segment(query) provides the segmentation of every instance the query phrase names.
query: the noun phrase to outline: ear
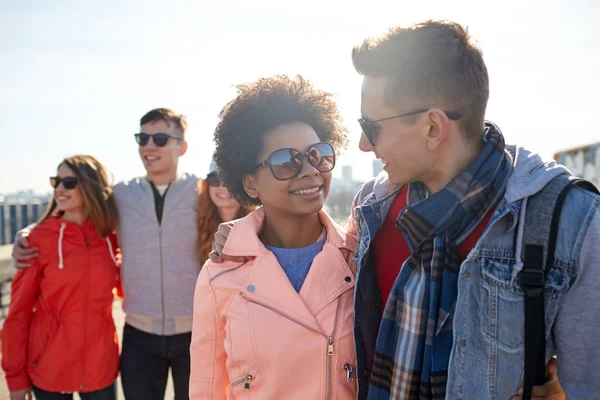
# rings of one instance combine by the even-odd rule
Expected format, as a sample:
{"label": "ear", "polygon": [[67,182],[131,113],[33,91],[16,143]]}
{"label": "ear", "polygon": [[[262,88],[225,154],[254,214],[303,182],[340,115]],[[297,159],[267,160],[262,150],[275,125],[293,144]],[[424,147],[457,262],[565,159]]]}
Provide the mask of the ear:
{"label": "ear", "polygon": [[447,139],[448,137],[449,119],[441,109],[432,109],[426,113],[426,126],[428,127],[427,138],[427,149],[432,152],[437,150]]}
{"label": "ear", "polygon": [[259,194],[259,193],[256,186],[256,176],[252,174],[247,174],[249,175],[244,175],[242,179],[242,182],[244,189],[248,195],[250,197],[254,199],[258,198]]}
{"label": "ear", "polygon": [[183,141],[179,152],[179,156],[182,156],[187,152],[188,144],[186,141]]}

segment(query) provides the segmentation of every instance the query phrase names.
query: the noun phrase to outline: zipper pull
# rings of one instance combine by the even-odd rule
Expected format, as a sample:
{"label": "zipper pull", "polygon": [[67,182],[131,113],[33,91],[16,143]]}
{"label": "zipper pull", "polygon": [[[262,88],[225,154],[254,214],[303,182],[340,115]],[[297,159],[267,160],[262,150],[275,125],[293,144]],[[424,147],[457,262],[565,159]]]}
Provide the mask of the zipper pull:
{"label": "zipper pull", "polygon": [[333,338],[334,337],[330,336],[328,338],[328,348],[327,346],[328,351],[328,355],[331,356],[335,353],[334,352]]}
{"label": "zipper pull", "polygon": [[244,390],[244,392],[250,392],[250,382],[253,378],[252,375],[248,374],[245,379]]}
{"label": "zipper pull", "polygon": [[344,368],[347,372],[347,382],[354,382],[354,371],[352,367],[348,364],[346,363],[344,366]]}

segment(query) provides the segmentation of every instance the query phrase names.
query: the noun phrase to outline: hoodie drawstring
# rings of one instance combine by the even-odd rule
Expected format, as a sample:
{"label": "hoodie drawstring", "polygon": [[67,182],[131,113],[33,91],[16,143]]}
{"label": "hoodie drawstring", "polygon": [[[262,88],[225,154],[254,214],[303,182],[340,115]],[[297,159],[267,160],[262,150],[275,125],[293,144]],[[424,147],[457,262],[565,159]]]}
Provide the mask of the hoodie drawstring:
{"label": "hoodie drawstring", "polygon": [[527,206],[527,202],[528,198],[524,198],[521,203],[521,207],[519,217],[517,232],[517,237],[515,247],[515,264],[513,267],[511,279],[511,285],[516,278],[518,274],[523,268],[524,264],[521,257],[522,249],[522,245],[524,233],[525,217],[526,210]]}
{"label": "hoodie drawstring", "polygon": [[111,242],[109,238],[110,237],[107,237],[105,238],[108,245],[109,251],[112,259],[116,266],[118,267],[118,264],[115,256],[113,250]]}
{"label": "hoodie drawstring", "polygon": [[[58,246],[59,264],[58,269],[64,269],[63,252],[62,246],[64,231],[66,227],[66,223],[63,222],[59,231]],[[105,237],[111,257],[116,266],[118,265],[112,246],[110,239],[107,237]]]}
{"label": "hoodie drawstring", "polygon": [[58,268],[63,270],[64,266],[63,260],[62,243],[63,239],[64,231],[66,227],[66,223],[63,222],[60,229],[58,241],[58,246],[59,264]]}

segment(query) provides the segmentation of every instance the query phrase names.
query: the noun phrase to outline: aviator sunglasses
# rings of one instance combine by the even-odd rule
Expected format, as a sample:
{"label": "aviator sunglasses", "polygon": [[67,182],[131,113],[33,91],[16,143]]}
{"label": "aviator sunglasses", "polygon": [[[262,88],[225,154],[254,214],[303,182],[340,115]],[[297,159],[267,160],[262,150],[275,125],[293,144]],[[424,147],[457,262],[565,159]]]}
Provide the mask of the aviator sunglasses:
{"label": "aviator sunglasses", "polygon": [[77,185],[78,181],[77,177],[73,176],[67,177],[53,176],[55,177],[50,177],[50,183],[52,187],[56,189],[60,184],[62,181],[64,189],[70,190],[74,189]]}
{"label": "aviator sunglasses", "polygon": [[156,146],[160,147],[164,147],[168,142],[169,138],[172,138],[178,140],[184,140],[182,138],[165,133],[157,133],[152,135],[145,133],[138,133],[134,135],[137,143],[141,146],[146,146],[151,138]]}
{"label": "aviator sunglasses", "polygon": [[280,180],[289,180],[299,175],[302,169],[303,159],[306,157],[311,165],[317,170],[324,173],[332,170],[335,165],[335,152],[331,144],[324,142],[320,142],[310,146],[307,152],[301,152],[292,148],[287,148],[279,149],[271,153],[266,160],[253,168],[254,172],[268,165],[275,179]]}

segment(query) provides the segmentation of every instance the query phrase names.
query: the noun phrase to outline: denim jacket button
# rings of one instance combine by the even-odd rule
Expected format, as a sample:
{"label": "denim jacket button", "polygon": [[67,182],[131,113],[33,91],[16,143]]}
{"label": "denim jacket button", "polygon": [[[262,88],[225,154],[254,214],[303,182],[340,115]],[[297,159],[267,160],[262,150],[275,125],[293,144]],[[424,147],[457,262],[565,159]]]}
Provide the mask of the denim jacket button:
{"label": "denim jacket button", "polygon": [[463,340],[459,340],[458,343],[460,346],[465,346],[466,344],[466,340],[462,339]]}
{"label": "denim jacket button", "polygon": [[466,272],[463,272],[462,275],[465,279],[466,278],[470,277],[470,273]]}

